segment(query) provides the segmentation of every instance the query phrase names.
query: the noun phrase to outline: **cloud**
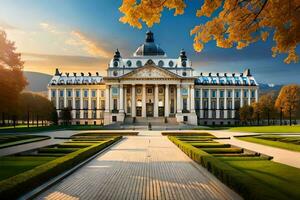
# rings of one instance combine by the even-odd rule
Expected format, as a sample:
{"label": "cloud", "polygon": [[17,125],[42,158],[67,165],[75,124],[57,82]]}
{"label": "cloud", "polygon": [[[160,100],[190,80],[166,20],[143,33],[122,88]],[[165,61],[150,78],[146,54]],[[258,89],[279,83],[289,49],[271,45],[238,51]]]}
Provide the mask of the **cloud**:
{"label": "cloud", "polygon": [[50,74],[54,73],[55,68],[59,68],[62,72],[82,72],[80,71],[86,72],[90,71],[91,72],[100,72],[100,74],[105,75],[105,71],[108,63],[108,59],[98,58],[100,57],[82,56],[59,55],[40,54],[34,53],[22,53],[22,58],[25,62],[24,71],[32,71]]}
{"label": "cloud", "polygon": [[0,29],[7,30],[13,30],[17,29],[17,28],[1,20],[0,21]]}
{"label": "cloud", "polygon": [[104,45],[100,45],[100,42],[95,42],[90,39],[85,35],[82,33],[78,31],[73,31],[70,33],[71,37],[70,39],[66,40],[66,44],[74,46],[78,46],[80,47],[88,53],[93,56],[97,56],[105,58],[107,58],[111,57],[111,50],[108,50]]}
{"label": "cloud", "polygon": [[59,31],[58,30],[54,25],[49,25],[51,24],[44,22],[42,22],[39,24],[42,29],[56,35],[63,34],[63,32]]}

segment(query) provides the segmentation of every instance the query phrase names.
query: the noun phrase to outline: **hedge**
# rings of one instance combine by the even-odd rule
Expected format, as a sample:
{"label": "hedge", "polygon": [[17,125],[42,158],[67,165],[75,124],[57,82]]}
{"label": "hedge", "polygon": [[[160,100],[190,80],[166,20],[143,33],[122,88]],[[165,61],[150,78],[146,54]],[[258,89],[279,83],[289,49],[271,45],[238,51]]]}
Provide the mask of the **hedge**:
{"label": "hedge", "polygon": [[231,188],[241,195],[245,200],[265,200],[269,199],[276,200],[289,199],[289,197],[260,182],[260,181],[232,167],[218,158],[215,157],[189,144],[183,142],[179,140],[175,137],[169,136],[169,139],[176,145],[192,159],[196,162],[200,164],[204,167],[230,188]]}
{"label": "hedge", "polygon": [[89,157],[93,155],[116,141],[121,139],[121,136],[110,139],[106,143],[95,144],[89,147],[83,148],[59,158],[52,161],[46,163],[35,168],[10,178],[4,180],[0,182],[0,195],[1,199],[12,199],[16,198],[25,193],[37,187],[47,181],[51,178],[56,176],[80,163]]}
{"label": "hedge", "polygon": [[209,133],[205,132],[190,132],[186,131],[188,132],[161,132],[162,135],[171,136],[184,136],[182,137],[191,136],[213,136]]}

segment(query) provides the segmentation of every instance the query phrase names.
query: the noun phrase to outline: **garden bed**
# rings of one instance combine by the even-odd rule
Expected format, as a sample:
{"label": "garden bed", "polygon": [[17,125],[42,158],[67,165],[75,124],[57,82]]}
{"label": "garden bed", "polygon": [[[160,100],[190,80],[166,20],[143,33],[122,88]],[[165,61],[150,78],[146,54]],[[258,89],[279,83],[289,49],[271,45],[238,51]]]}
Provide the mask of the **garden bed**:
{"label": "garden bed", "polygon": [[35,142],[44,140],[52,138],[48,136],[29,135],[0,135],[0,149],[18,145],[23,144]]}
{"label": "garden bed", "polygon": [[[213,174],[225,184],[241,195],[244,199],[249,200],[255,199],[258,200],[281,200],[300,199],[300,169],[277,163],[270,161],[270,157],[260,155],[259,153],[251,152],[236,147],[206,148],[198,148],[184,141],[180,141],[180,137],[169,136],[169,139],[175,144],[184,152],[195,161],[200,164]],[[202,139],[199,143],[203,143]]]}
{"label": "garden bed", "polygon": [[[1,199],[13,199],[37,187],[46,181],[75,166],[98,152],[106,147],[119,140],[122,136],[112,136],[105,141],[100,141],[96,143],[76,143],[72,143],[70,148],[66,148],[70,143],[64,143],[60,145],[54,145],[44,148],[42,148],[29,152],[12,156],[0,157],[0,174],[1,178],[0,185],[0,193]],[[83,140],[80,142],[87,142]]]}

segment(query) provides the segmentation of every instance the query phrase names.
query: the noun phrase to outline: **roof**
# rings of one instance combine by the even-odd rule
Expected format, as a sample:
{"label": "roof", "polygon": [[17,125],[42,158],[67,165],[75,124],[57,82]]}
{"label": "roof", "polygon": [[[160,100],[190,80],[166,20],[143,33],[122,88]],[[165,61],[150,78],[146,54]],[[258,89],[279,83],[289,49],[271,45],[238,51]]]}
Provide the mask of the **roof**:
{"label": "roof", "polygon": [[60,75],[57,75],[53,76],[49,83],[49,86],[54,85],[91,85],[102,84],[103,82],[103,77],[101,76],[74,76]]}

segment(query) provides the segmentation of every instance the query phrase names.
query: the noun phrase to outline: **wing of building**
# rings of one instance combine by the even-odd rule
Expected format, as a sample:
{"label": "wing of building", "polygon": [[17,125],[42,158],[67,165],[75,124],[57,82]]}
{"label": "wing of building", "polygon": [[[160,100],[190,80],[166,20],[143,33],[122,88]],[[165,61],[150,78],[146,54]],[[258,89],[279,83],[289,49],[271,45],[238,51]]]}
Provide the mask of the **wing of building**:
{"label": "wing of building", "polygon": [[238,114],[237,110],[242,106],[258,100],[258,84],[248,69],[241,73],[202,73],[198,76],[194,76],[194,70],[184,50],[180,51],[178,58],[169,58],[162,48],[155,43],[153,33],[149,31],[146,35],[145,43],[137,48],[132,57],[122,57],[121,53],[117,50],[107,69],[107,76],[103,77],[97,73],[93,75],[90,73],[71,74],[69,73],[61,74],[58,69],[50,82],[48,86],[49,92],[49,99],[53,101],[59,115],[63,108],[70,107],[72,114],[72,124],[109,124],[117,122],[123,122],[130,123],[145,119],[162,119],[166,123],[171,122],[209,125],[220,124],[229,125],[235,123],[238,119]]}

